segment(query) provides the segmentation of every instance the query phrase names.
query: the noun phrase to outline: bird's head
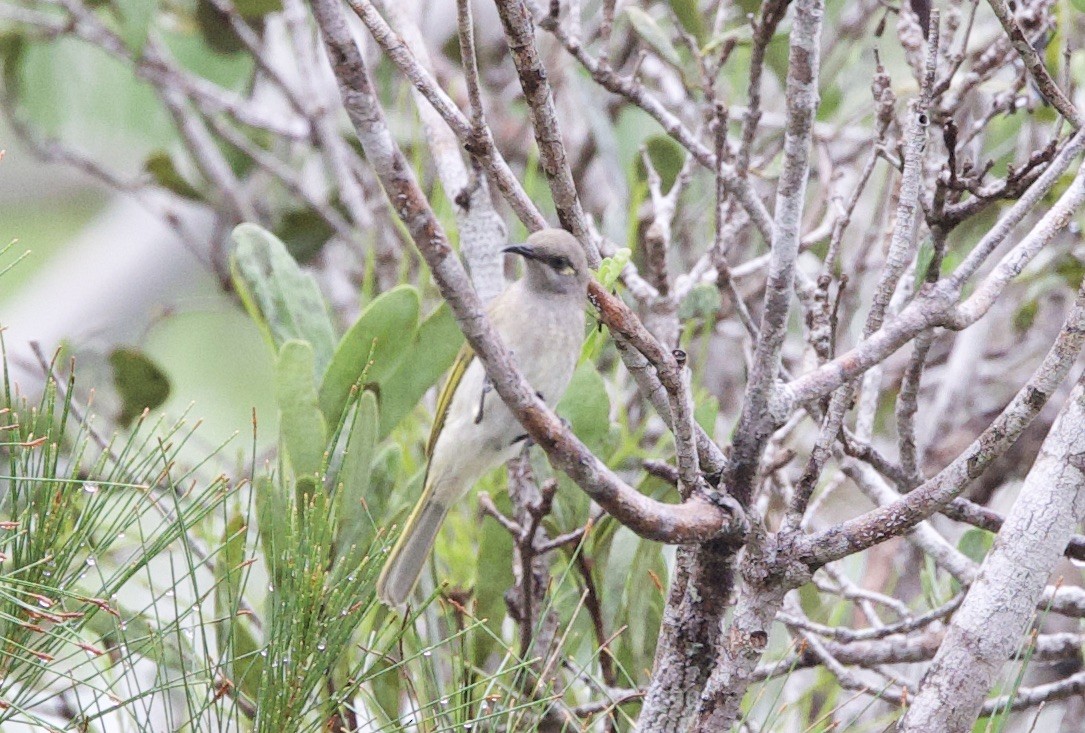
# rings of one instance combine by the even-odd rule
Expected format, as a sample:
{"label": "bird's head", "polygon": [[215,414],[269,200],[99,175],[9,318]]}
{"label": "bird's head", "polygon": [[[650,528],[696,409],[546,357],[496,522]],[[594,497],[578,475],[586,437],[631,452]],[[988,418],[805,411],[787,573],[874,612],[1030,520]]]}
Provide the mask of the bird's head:
{"label": "bird's head", "polygon": [[528,288],[548,293],[585,295],[590,274],[583,248],[574,236],[561,229],[546,229],[530,234],[526,243],[504,247],[503,252],[517,254],[525,259],[525,277]]}

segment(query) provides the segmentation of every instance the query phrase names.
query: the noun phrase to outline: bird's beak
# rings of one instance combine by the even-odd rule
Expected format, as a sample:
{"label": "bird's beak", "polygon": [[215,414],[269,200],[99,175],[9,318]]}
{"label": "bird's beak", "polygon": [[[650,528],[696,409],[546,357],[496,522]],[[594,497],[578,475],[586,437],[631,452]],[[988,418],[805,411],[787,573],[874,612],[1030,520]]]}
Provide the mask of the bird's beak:
{"label": "bird's beak", "polygon": [[504,247],[501,251],[504,253],[518,254],[526,259],[537,259],[536,255],[532,247],[525,244],[517,244]]}

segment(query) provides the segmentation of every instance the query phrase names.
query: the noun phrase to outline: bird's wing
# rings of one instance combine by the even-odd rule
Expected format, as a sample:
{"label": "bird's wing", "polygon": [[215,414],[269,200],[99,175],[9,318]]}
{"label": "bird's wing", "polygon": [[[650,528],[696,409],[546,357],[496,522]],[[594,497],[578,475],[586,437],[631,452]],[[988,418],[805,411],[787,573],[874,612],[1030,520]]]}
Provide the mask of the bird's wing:
{"label": "bird's wing", "polygon": [[469,366],[475,357],[475,353],[469,344],[464,344],[458,354],[437,398],[435,415],[426,447],[426,457],[432,457],[434,447],[444,425],[454,394]]}
{"label": "bird's wing", "polygon": [[[434,418],[426,448],[426,458],[432,458],[434,448],[446,420],[449,409],[456,391],[460,384],[465,373],[475,357],[475,352],[466,342],[458,354],[446,380],[438,396]],[[513,306],[520,291],[520,280],[510,286],[487,305],[486,311],[496,329],[506,340],[509,332],[508,325],[518,318],[519,310]]]}

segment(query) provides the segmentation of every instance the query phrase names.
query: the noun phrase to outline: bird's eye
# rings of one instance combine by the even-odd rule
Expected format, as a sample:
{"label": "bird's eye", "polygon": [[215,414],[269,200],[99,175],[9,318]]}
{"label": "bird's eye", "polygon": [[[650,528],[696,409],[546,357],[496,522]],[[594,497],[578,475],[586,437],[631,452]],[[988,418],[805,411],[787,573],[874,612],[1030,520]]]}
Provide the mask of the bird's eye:
{"label": "bird's eye", "polygon": [[566,275],[571,275],[575,274],[575,270],[568,259],[563,256],[557,256],[551,259],[551,265],[559,274]]}

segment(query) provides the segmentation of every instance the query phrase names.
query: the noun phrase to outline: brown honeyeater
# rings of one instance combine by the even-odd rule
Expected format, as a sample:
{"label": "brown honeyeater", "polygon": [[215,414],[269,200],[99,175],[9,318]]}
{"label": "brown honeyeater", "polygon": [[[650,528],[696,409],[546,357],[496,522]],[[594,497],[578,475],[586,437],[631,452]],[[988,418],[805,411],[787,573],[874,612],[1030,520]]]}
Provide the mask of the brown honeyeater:
{"label": "brown honeyeater", "polygon": [[[481,362],[466,345],[459,355],[438,397],[435,417],[427,445],[428,462],[422,495],[405,522],[402,533],[387,558],[377,584],[378,596],[391,607],[405,604],[416,584],[450,506],[462,499],[482,475],[517,455],[525,431],[498,395],[492,392]],[[489,318],[529,384],[551,408],[561,398],[575,370],[584,335],[584,309],[590,274],[581,244],[570,234],[560,229],[548,229],[529,235],[526,244],[506,247],[503,251],[524,257],[525,275],[508,287],[487,306]]]}

